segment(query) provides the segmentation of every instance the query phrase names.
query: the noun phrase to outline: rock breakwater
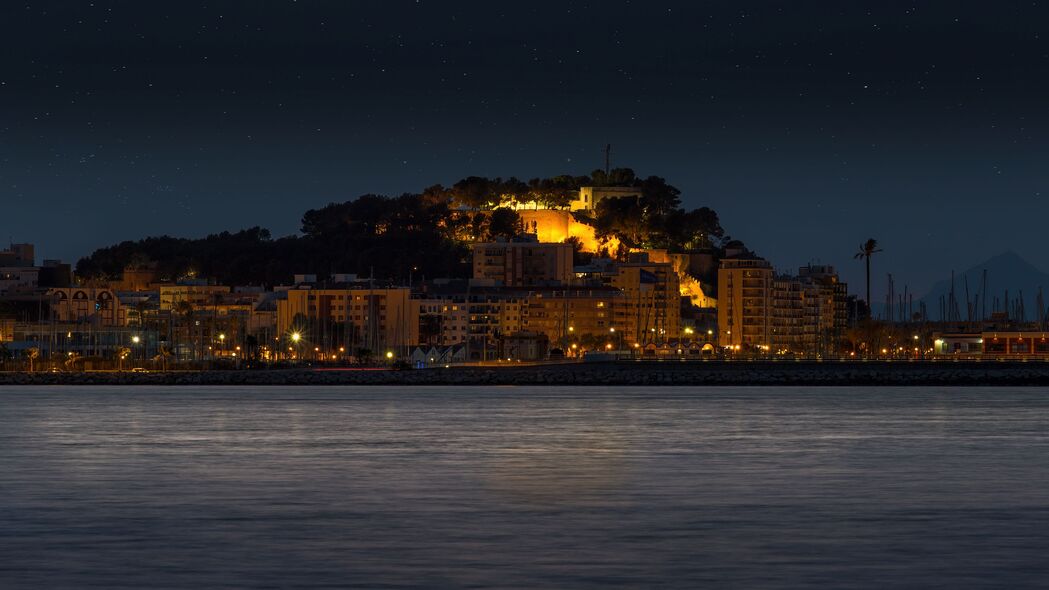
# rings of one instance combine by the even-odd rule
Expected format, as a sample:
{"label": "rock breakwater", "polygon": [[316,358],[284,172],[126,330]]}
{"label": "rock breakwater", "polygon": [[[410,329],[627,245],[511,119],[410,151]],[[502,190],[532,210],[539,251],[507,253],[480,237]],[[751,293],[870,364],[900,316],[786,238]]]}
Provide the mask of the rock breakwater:
{"label": "rock breakwater", "polygon": [[700,386],[704,385],[821,386],[993,385],[1012,386],[1049,386],[1049,362],[743,362],[645,362],[599,363],[499,367],[463,367],[405,370],[294,370],[123,372],[0,373],[0,385],[240,385],[263,386],[309,385],[497,385]]}

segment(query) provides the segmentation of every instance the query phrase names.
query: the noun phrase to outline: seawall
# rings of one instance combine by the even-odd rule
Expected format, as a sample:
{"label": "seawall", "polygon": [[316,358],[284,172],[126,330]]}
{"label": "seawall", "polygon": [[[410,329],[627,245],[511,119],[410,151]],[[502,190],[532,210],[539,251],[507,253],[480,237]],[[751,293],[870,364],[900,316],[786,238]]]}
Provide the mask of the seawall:
{"label": "seawall", "polygon": [[264,370],[132,373],[128,372],[0,373],[0,386],[9,385],[406,385],[638,385],[657,386],[748,385],[771,386],[803,385],[810,386],[905,386],[960,385],[1049,386],[1049,362],[792,362],[736,361],[732,362],[650,362],[598,363],[507,367],[462,367],[396,371],[390,370]]}

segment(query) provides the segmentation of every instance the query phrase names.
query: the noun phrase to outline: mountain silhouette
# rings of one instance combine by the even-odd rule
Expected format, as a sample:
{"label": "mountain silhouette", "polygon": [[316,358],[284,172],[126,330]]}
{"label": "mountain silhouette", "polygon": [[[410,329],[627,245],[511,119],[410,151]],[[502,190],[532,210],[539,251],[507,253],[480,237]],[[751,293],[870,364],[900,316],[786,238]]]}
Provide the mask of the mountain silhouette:
{"label": "mountain silhouette", "polygon": [[[957,303],[957,319],[967,320],[966,283],[968,284],[968,301],[974,305],[972,319],[977,320],[985,311],[988,318],[994,309],[994,299],[998,300],[997,311],[1005,311],[1005,297],[1008,290],[1010,311],[1017,309],[1022,294],[1024,318],[1013,315],[1015,319],[1038,320],[1038,292],[1043,291],[1043,308],[1049,300],[1049,274],[1036,267],[1013,251],[1005,251],[954,276],[954,296]],[[926,305],[927,316],[931,320],[939,320],[941,316],[941,296],[944,302],[948,301],[952,286],[951,278],[947,277],[935,283],[928,293],[919,300]],[[985,297],[983,281],[985,269],[987,278]]]}

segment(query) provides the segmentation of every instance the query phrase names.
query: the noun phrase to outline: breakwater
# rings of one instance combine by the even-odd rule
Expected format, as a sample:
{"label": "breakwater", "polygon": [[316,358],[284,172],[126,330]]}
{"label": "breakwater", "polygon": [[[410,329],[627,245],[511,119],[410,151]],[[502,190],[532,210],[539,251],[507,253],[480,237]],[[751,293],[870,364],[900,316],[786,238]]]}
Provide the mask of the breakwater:
{"label": "breakwater", "polygon": [[834,362],[734,361],[730,362],[627,362],[485,367],[476,366],[407,370],[315,370],[311,369],[139,372],[79,372],[37,373],[15,372],[0,373],[0,385],[298,385],[651,385],[762,385],[767,386],[790,385],[830,386],[845,385],[897,386],[914,385],[1049,385],[1049,362]]}

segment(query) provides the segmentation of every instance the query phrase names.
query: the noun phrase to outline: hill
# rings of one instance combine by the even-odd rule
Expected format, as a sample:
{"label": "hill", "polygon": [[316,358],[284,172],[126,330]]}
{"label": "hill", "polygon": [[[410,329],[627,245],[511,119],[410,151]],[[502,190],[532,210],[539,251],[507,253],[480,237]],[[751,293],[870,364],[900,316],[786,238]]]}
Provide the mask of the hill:
{"label": "hill", "polygon": [[[966,288],[968,284],[968,300],[973,307],[972,319],[979,319],[984,312],[988,316],[994,311],[1003,311],[1007,310],[1006,297],[1008,292],[1008,310],[1014,319],[1025,320],[1039,319],[1038,308],[1038,296],[1041,291],[1049,296],[1049,274],[1036,267],[1013,251],[1005,251],[954,276],[954,297],[957,302],[955,319],[968,320]],[[921,300],[925,304],[930,319],[940,319],[941,301],[949,301],[953,281],[948,277],[937,282]],[[983,282],[985,270],[987,279],[985,295]]]}

